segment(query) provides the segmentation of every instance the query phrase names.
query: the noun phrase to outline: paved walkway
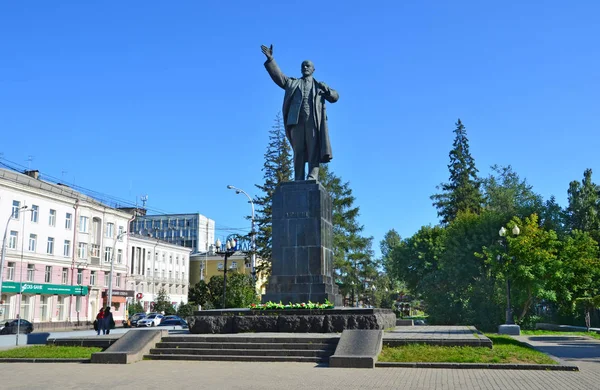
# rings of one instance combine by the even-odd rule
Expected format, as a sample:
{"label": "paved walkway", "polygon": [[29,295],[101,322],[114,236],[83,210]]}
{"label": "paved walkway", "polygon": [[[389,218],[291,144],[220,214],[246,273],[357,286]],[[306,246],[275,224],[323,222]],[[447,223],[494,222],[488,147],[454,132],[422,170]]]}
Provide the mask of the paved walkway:
{"label": "paved walkway", "polygon": [[600,342],[586,338],[559,336],[520,336],[519,339],[544,349],[580,367],[581,372],[465,369],[400,369],[396,368],[354,369],[321,368],[308,363],[269,363],[146,361],[128,365],[56,364],[26,364],[22,363],[0,364],[0,382],[3,389],[80,389],[100,386],[113,390],[138,388],[151,389],[160,389],[191,386],[201,389],[373,389],[442,389],[446,390],[497,389],[547,390],[551,389],[568,390],[589,390],[600,389]]}

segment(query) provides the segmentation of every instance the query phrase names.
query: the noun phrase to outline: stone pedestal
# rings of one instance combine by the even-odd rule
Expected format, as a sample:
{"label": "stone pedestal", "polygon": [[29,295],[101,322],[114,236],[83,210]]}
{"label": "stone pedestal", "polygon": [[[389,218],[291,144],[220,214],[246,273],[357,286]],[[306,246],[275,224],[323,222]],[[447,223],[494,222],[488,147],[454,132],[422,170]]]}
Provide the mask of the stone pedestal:
{"label": "stone pedestal", "polygon": [[504,325],[499,325],[498,332],[499,334],[514,335],[520,335],[520,326],[515,324],[502,324]]}
{"label": "stone pedestal", "polygon": [[333,259],[332,200],[323,186],[315,180],[283,182],[277,188],[273,196],[272,213],[272,273],[262,302],[269,301],[287,303],[317,302],[322,304],[326,299],[338,306],[343,303],[333,279]]}

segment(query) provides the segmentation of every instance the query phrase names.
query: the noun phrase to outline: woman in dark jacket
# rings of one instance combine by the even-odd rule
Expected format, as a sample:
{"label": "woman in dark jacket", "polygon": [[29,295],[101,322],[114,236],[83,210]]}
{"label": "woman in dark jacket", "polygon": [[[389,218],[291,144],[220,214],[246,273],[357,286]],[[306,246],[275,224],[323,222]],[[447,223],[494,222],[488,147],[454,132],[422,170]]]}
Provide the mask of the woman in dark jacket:
{"label": "woman in dark jacket", "polygon": [[107,335],[110,334],[110,329],[112,328],[112,324],[114,323],[112,311],[111,313],[110,308],[108,306],[105,308],[103,321],[104,323],[104,327],[103,329],[107,332],[105,332]]}

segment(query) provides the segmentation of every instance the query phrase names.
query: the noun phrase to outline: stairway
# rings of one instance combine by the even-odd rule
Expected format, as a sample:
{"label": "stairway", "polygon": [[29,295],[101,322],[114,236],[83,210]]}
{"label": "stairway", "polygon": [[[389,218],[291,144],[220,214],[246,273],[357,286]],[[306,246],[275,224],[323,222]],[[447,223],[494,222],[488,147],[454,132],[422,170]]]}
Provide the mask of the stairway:
{"label": "stairway", "polygon": [[330,357],[335,351],[340,337],[325,335],[314,335],[292,336],[285,335],[271,336],[262,336],[258,333],[246,336],[234,335],[174,335],[164,336],[156,346],[150,350],[150,354],[144,356],[145,359],[158,360],[248,361],[273,362],[297,362],[328,363]]}

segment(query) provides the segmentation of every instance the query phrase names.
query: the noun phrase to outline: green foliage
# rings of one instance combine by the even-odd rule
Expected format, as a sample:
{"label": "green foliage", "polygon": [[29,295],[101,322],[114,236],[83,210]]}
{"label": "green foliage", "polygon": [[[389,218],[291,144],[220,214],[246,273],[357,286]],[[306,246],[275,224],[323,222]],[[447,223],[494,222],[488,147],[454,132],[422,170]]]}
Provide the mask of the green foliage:
{"label": "green foliage", "polygon": [[131,316],[136,313],[144,313],[145,311],[143,305],[138,301],[136,301],[136,302],[128,306],[127,311],[128,309],[128,315]]}
{"label": "green foliage", "polygon": [[281,183],[292,180],[293,165],[291,148],[286,138],[284,125],[281,113],[278,113],[275,118],[274,124],[269,132],[269,142],[264,156],[265,160],[262,170],[264,182],[260,185],[256,185],[263,195],[254,197],[254,203],[256,207],[255,220],[257,228],[257,234],[256,241],[257,253],[264,261],[257,265],[257,273],[270,274],[270,268],[272,241],[272,200],[273,194],[277,186]]}
{"label": "green foliage", "polygon": [[[237,308],[246,307],[251,304],[259,301],[255,291],[254,284],[250,275],[246,275],[235,272],[228,272],[227,282],[226,307],[233,308]],[[194,305],[194,311],[197,305],[201,305],[202,309],[209,309],[222,308],[223,290],[223,276],[219,275],[214,275],[207,284],[202,280],[188,290],[188,301]]]}
{"label": "green foliage", "polygon": [[468,212],[479,213],[482,206],[482,195],[480,191],[481,182],[477,176],[478,171],[475,165],[475,162],[469,151],[469,145],[466,130],[460,119],[457,120],[455,132],[455,137],[452,149],[449,154],[450,158],[450,162],[448,166],[450,173],[450,179],[448,183],[443,183],[436,188],[441,189],[442,193],[432,195],[433,204],[437,209],[442,224],[450,223],[456,217],[459,212]]}
{"label": "green foliage", "polygon": [[327,300],[323,303],[315,303],[311,302],[303,303],[294,303],[284,304],[281,302],[277,303],[269,301],[263,304],[252,303],[247,307],[254,310],[303,310],[326,309],[330,309],[334,308],[334,304]]}
{"label": "green foliage", "polygon": [[587,232],[598,242],[600,239],[600,187],[592,182],[592,170],[587,168],[584,172],[584,177],[581,183],[574,181],[570,183],[568,191],[568,198],[567,219],[569,228],[573,230],[575,229]]}
{"label": "green foliage", "polygon": [[197,309],[197,305],[195,305],[191,303],[183,304],[185,303],[181,302],[178,308],[176,313],[179,317],[184,318],[192,316]]}
{"label": "green foliage", "polygon": [[344,183],[342,179],[329,170],[328,165],[322,165],[319,174],[319,180],[328,192],[332,199],[333,250],[335,277],[336,282],[339,286],[342,295],[351,295],[355,301],[361,299],[372,303],[372,288],[378,275],[377,269],[378,265],[373,256],[372,243],[372,237],[365,237],[361,235],[363,228],[358,221],[359,207],[354,204],[355,200],[349,182]]}
{"label": "green foliage", "polygon": [[492,334],[485,335],[493,341],[494,349],[475,347],[448,347],[421,345],[415,344],[399,347],[384,347],[378,359],[379,361],[392,362],[442,362],[465,363],[508,363],[513,364],[517,363],[524,364],[559,364],[543,353],[535,350],[507,336],[491,335]]}
{"label": "green foliage", "polygon": [[57,359],[90,359],[92,354],[97,352],[101,352],[103,348],[97,347],[63,346],[49,345],[40,345],[38,346],[29,346],[25,348],[19,347],[12,349],[0,351],[0,358],[22,358]]}
{"label": "green foliage", "polygon": [[164,287],[161,287],[158,293],[153,302],[153,311],[159,313],[164,312],[165,315],[172,315],[176,313],[176,311],[171,302],[171,300]]}

